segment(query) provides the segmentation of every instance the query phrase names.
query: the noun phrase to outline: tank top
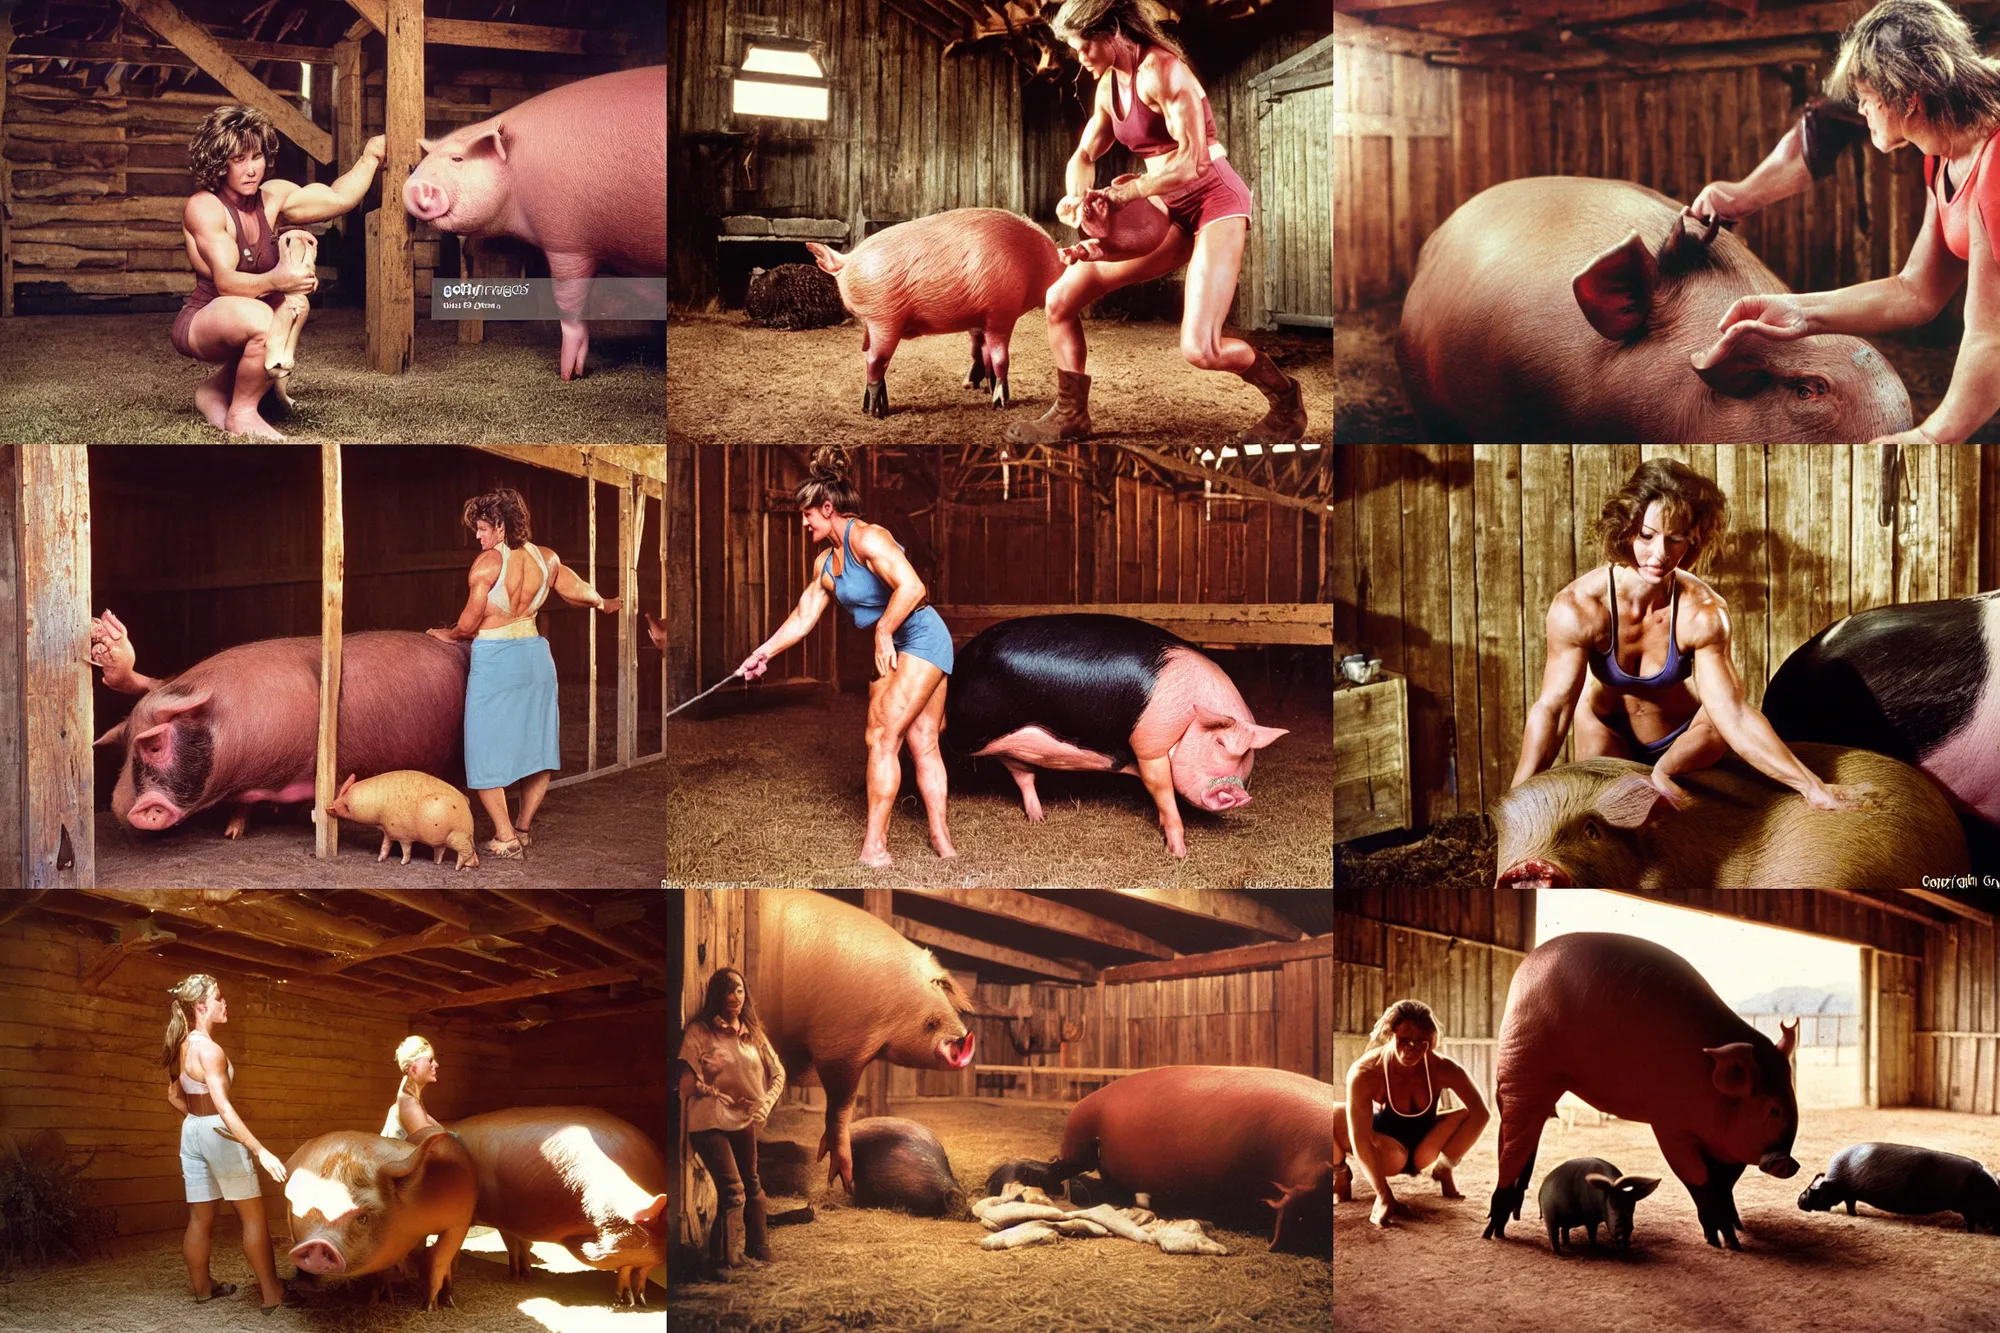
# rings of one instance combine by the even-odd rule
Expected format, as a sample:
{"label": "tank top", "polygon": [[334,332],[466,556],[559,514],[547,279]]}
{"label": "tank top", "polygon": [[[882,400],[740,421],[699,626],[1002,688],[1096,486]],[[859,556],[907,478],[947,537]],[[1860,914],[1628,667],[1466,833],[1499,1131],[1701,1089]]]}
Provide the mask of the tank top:
{"label": "tank top", "polygon": [[1618,661],[1618,621],[1615,580],[1611,566],[1607,566],[1607,583],[1611,616],[1611,639],[1607,650],[1591,652],[1588,661],[1591,672],[1604,685],[1616,688],[1661,688],[1681,683],[1692,674],[1693,658],[1678,648],[1676,620],[1679,582],[1675,575],[1670,595],[1667,654],[1661,668],[1650,676],[1639,676],[1623,670]]}
{"label": "tank top", "polygon": [[[263,212],[261,201],[254,211],[261,231],[255,243],[245,240],[244,215],[229,198],[218,193],[216,197],[223,203],[231,218],[238,246],[237,271],[248,274],[258,274],[275,270],[279,260],[276,236]],[[199,308],[218,298],[220,294],[211,276],[197,273],[196,285],[183,304]]]}
{"label": "tank top", "polygon": [[2000,167],[1989,170],[1989,159],[1995,156],[1994,139],[2000,137],[1998,131],[1981,148],[1971,168],[1960,179],[1949,182],[1938,157],[1925,157],[1925,184],[1935,199],[1942,237],[1951,253],[1962,261],[1970,258],[1970,220],[1974,209],[1979,213],[1992,252],[2000,256]]}
{"label": "tank top", "polygon": [[[545,560],[533,543],[524,543],[523,547],[542,570],[542,581],[526,609],[510,624],[479,630],[476,639],[502,639],[534,636],[534,616],[544,602],[552,584],[554,562]],[[503,543],[500,548],[501,556],[500,572],[487,598],[489,609],[512,615],[513,609],[505,588],[505,578],[510,549]]]}
{"label": "tank top", "polygon": [[843,563],[841,572],[834,578],[834,595],[837,602],[851,613],[856,628],[861,629],[871,626],[878,620],[891,599],[892,591],[890,585],[855,558],[849,543],[849,534],[856,519],[850,519],[842,534]]}
{"label": "tank top", "polygon": [[[1118,71],[1112,70],[1105,76],[1111,80],[1110,96],[1114,137],[1138,157],[1147,158],[1173,151],[1178,145],[1168,128],[1164,114],[1146,105],[1133,87],[1128,93],[1129,103],[1123,111],[1119,110],[1120,90]],[[1216,151],[1221,145],[1211,105],[1205,91],[1201,95],[1204,140],[1210,147],[1209,158],[1222,155]]]}

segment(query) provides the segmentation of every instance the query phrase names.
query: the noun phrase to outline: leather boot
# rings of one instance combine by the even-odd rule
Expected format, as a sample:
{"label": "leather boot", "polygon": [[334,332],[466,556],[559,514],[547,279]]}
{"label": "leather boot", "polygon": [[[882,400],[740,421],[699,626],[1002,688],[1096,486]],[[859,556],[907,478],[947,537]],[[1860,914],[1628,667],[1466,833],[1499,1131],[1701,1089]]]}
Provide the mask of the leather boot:
{"label": "leather boot", "polygon": [[746,1239],[745,1252],[750,1259],[768,1261],[771,1257],[769,1248],[766,1218],[766,1198],[760,1195],[747,1202],[744,1211]]}
{"label": "leather boot", "polygon": [[718,1213],[711,1225],[708,1237],[707,1255],[710,1272],[717,1275],[734,1266],[729,1239],[731,1221],[739,1215],[740,1210],[726,1210]]}
{"label": "leather boot", "polygon": [[1266,352],[1259,350],[1252,366],[1241,374],[1243,378],[1262,392],[1271,405],[1264,418],[1238,436],[1238,443],[1273,443],[1299,441],[1303,436],[1308,425],[1299,382],[1279,369]]}
{"label": "leather boot", "polygon": [[1087,439],[1091,432],[1088,404],[1089,376],[1083,373],[1058,370],[1058,394],[1055,403],[1041,418],[1031,422],[1019,422],[1008,426],[1003,434],[1010,443],[1022,445],[1042,444],[1065,440]]}

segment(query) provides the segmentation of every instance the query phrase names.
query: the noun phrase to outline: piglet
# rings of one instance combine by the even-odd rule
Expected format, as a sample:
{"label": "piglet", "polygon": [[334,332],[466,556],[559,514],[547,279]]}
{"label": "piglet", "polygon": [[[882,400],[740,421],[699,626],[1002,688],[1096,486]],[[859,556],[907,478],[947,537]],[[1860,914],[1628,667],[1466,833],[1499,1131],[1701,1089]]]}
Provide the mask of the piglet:
{"label": "piglet", "polygon": [[468,800],[464,792],[426,773],[399,769],[358,783],[351,773],[326,811],[335,817],[382,828],[382,840],[378,861],[386,859],[393,840],[402,846],[402,864],[409,864],[413,844],[420,843],[435,848],[434,862],[441,863],[447,847],[456,853],[455,869],[476,868],[480,863],[473,844],[474,823]]}
{"label": "piglet", "polygon": [[1013,326],[1024,312],[1041,307],[1064,267],[1053,240],[1027,217],[994,208],[956,209],[888,227],[844,255],[816,242],[806,244],[821,268],[835,276],[844,306],[862,323],[866,381],[862,412],[880,418],[889,414],[885,370],[901,339],[941,333],[970,331],[972,362],[964,382],[967,387],[991,388],[994,407],[1008,406],[1008,348]]}
{"label": "piglet", "polygon": [[917,1122],[895,1117],[871,1117],[851,1125],[855,1206],[898,1209],[920,1216],[940,1217],[963,1202],[963,1191],[959,1188],[944,1148],[933,1132]]}
{"label": "piglet", "polygon": [[[1062,249],[1059,254],[1065,264],[1135,258],[1149,254],[1160,245],[1171,225],[1164,208],[1142,198],[1117,207],[1108,204],[1101,194],[1092,194],[1078,208],[1077,228],[1082,239],[1076,244]],[[1121,184],[1141,178],[1135,172],[1116,177],[1113,184]]]}
{"label": "piglet", "polygon": [[1288,732],[1259,724],[1226,672],[1199,649],[1157,626],[1131,618],[1091,614],[1065,614],[1004,620],[984,630],[960,650],[946,705],[945,742],[961,755],[997,756],[1015,778],[1029,823],[1044,821],[1032,770],[1039,768],[1112,771],[1139,775],[1156,805],[1166,847],[1176,859],[1188,855],[1176,796],[1216,814],[1250,803],[1247,783],[1257,752]]}
{"label": "piglet", "polygon": [[1655,1191],[1662,1181],[1658,1177],[1628,1176],[1603,1158],[1572,1158],[1548,1172],[1537,1198],[1553,1250],[1561,1254],[1573,1227],[1587,1228],[1592,1247],[1596,1248],[1598,1226],[1605,1225],[1618,1249],[1629,1249],[1635,1204]]}
{"label": "piglet", "polygon": [[1806,1211],[1827,1211],[1843,1202],[1852,1216],[1857,1200],[1889,1212],[1918,1216],[1941,1212],[1959,1212],[1969,1232],[1981,1225],[2000,1233],[2000,1182],[1979,1162],[1964,1156],[1908,1145],[1870,1141],[1840,1150],[1800,1196],[1799,1207]]}

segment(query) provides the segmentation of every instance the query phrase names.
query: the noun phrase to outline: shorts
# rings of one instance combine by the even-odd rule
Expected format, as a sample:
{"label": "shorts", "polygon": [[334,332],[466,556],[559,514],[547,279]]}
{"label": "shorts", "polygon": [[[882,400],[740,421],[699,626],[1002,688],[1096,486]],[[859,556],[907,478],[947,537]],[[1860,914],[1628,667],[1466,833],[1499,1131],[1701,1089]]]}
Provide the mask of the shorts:
{"label": "shorts", "polygon": [[1251,218],[1253,204],[1250,190],[1224,156],[1211,159],[1211,169],[1190,186],[1171,194],[1160,196],[1170,220],[1192,236],[1211,223],[1234,217]]}
{"label": "shorts", "polygon": [[899,654],[907,653],[935,665],[948,677],[952,672],[955,662],[953,646],[949,630],[939,613],[931,606],[923,606],[909,616],[891,637]]}
{"label": "shorts", "polygon": [[180,1153],[186,1198],[189,1203],[214,1201],[218,1199],[233,1201],[261,1197],[261,1187],[249,1152],[240,1142],[222,1136],[224,1121],[220,1115],[190,1116],[183,1118]]}
{"label": "shorts", "polygon": [[[191,326],[195,316],[209,303],[209,298],[202,298],[197,294],[191,294],[177,315],[170,333],[170,342],[175,352],[191,359],[201,360],[192,347],[190,337]],[[275,310],[282,304],[283,296],[279,293],[268,293],[262,299]]]}

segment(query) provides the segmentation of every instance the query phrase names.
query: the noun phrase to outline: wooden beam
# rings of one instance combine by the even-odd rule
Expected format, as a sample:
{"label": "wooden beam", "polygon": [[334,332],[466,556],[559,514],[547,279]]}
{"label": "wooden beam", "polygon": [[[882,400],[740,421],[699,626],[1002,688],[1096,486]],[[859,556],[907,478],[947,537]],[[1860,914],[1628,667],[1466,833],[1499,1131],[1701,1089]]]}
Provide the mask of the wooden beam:
{"label": "wooden beam", "polygon": [[239,890],[176,890],[92,888],[97,896],[198,922],[212,928],[262,942],[300,949],[316,954],[334,951],[342,945],[365,949],[378,944],[383,937],[360,925],[290,900],[246,898],[234,902]]}
{"label": "wooden beam", "polygon": [[1251,482],[1225,471],[1208,468],[1137,445],[1109,445],[1151,463],[1162,470],[1214,483],[1224,495],[1237,495],[1256,498],[1314,514],[1331,513],[1331,503],[1287,495]]}
{"label": "wooden beam", "polygon": [[90,888],[95,882],[92,679],[87,669],[91,574],[89,476],[83,449],[23,443],[18,449],[19,596],[24,634],[20,662],[24,763],[22,836],[27,888]]}
{"label": "wooden beam", "polygon": [[1903,888],[1902,892],[1987,928],[1992,928],[1996,918],[1991,914],[1973,906],[1953,894],[1922,888]]}
{"label": "wooden beam", "polygon": [[[599,658],[594,616],[595,611],[586,611],[586,772],[594,772],[598,766]],[[595,482],[585,470],[586,535],[586,569],[594,586],[598,544]]]}
{"label": "wooden beam", "polygon": [[1867,906],[1875,910],[1907,919],[1935,930],[1945,930],[1950,928],[1951,923],[1930,915],[1853,890],[1834,888],[1821,888],[1817,891]]}
{"label": "wooden beam", "polygon": [[657,951],[642,949],[618,937],[602,933],[585,917],[554,900],[549,891],[490,889],[489,892],[569,931],[637,963],[643,971],[662,977],[666,971],[663,949]]}
{"label": "wooden beam", "polygon": [[[1098,979],[1105,984],[1110,984],[1224,974],[1241,970],[1277,966],[1284,963],[1333,955],[1333,935],[1328,935],[1222,950],[1161,961],[1126,964],[1104,969]],[[1478,947],[1496,948],[1519,954],[1519,950],[1505,950],[1505,946],[1482,944]],[[1380,922],[1391,929],[1407,929],[1388,922]],[[1464,939],[1469,946],[1478,942]]]}
{"label": "wooden beam", "polygon": [[1303,929],[1256,900],[1229,890],[1191,889],[1131,888],[1110,890],[1122,897],[1139,900],[1206,922],[1220,922],[1288,941],[1304,938]]}
{"label": "wooden beam", "polygon": [[991,889],[899,888],[898,892],[933,899],[1005,920],[1066,934],[1095,943],[1161,958],[1176,958],[1176,952],[1165,944],[1078,908],[1015,890]]}
{"label": "wooden beam", "polygon": [[342,641],[344,610],[344,522],[341,445],[322,444],[322,538],[321,601],[322,630],[315,765],[314,817],[315,823],[315,856],[323,860],[338,855],[339,819],[326,811],[336,798],[340,783],[337,748],[339,705],[342,682]]}
{"label": "wooden beam", "polygon": [[[624,34],[596,32],[586,29],[436,18],[426,20],[423,41],[430,44],[577,55],[625,55],[631,44]],[[378,33],[385,31],[385,0],[348,0],[349,7],[361,16],[355,26],[364,25]]]}
{"label": "wooden beam", "polygon": [[402,205],[403,188],[419,161],[419,141],[425,134],[423,45],[425,20],[420,0],[387,0],[386,20],[380,24],[386,40],[384,92],[386,157],[381,170],[381,207],[367,214],[368,263],[365,356],[371,368],[380,373],[401,375],[411,370],[414,358],[414,259],[409,215]]}
{"label": "wooden beam", "polygon": [[1026,972],[1040,974],[1081,984],[1094,984],[1097,978],[1096,970],[1087,966],[1077,966],[989,943],[954,932],[896,915],[890,922],[902,935],[918,944],[947,950]]}
{"label": "wooden beam", "polygon": [[538,913],[518,911],[477,923],[457,924],[441,921],[416,934],[392,937],[358,953],[340,955],[312,965],[308,970],[317,975],[336,975],[353,967],[379,959],[434,948],[446,949],[469,945],[482,937],[511,934],[546,928],[546,924]]}
{"label": "wooden beam", "polygon": [[478,991],[462,992],[448,999],[434,1002],[421,1012],[432,1013],[445,1009],[504,1003],[540,995],[563,993],[637,980],[639,969],[631,965],[620,965],[553,978],[532,980]]}
{"label": "wooden beam", "polygon": [[634,1003],[597,1006],[564,1012],[555,1012],[546,1017],[526,1018],[498,1024],[502,1031],[524,1031],[554,1023],[601,1018],[642,1015],[663,1016],[663,1006],[658,999]]}
{"label": "wooden beam", "polygon": [[219,45],[214,38],[167,0],[118,0],[124,9],[190,58],[196,66],[223,85],[239,101],[266,113],[280,132],[304,149],[316,162],[332,162],[332,136],[311,122],[288,100],[273,91]]}
{"label": "wooden beam", "polygon": [[638,555],[643,536],[644,496],[634,489],[630,475],[616,493],[619,505],[619,584],[620,610],[616,613],[618,655],[616,679],[616,753],[619,764],[630,765],[637,758],[638,710]]}
{"label": "wooden beam", "polygon": [[[176,68],[199,68],[192,59],[175,48],[131,41],[113,42],[81,41],[37,36],[17,40],[7,58],[18,62],[34,59],[67,59],[87,61],[111,61],[141,66]],[[291,63],[331,63],[334,49],[329,47],[210,38],[219,50],[238,60],[273,60]]]}
{"label": "wooden beam", "polygon": [[1456,38],[1369,22],[1335,13],[1333,35],[1341,44],[1426,59],[1442,54],[1459,54],[1463,46]]}

